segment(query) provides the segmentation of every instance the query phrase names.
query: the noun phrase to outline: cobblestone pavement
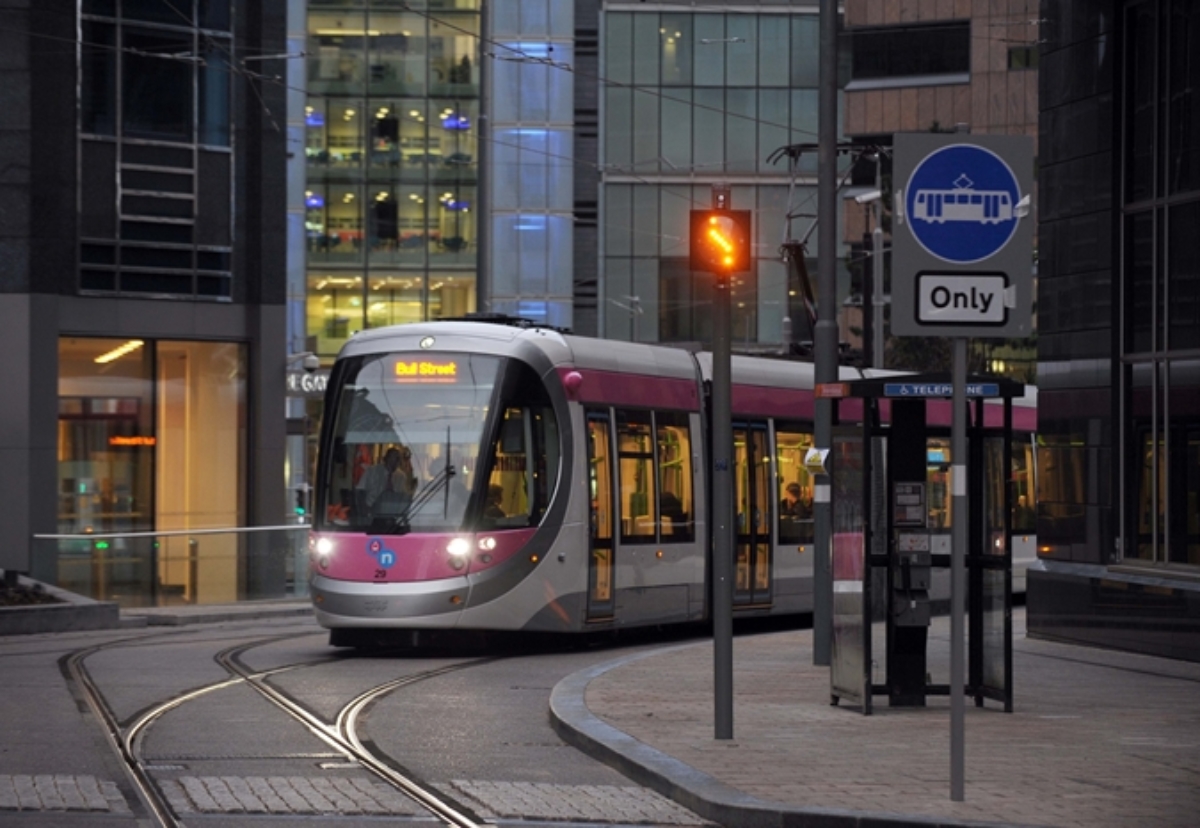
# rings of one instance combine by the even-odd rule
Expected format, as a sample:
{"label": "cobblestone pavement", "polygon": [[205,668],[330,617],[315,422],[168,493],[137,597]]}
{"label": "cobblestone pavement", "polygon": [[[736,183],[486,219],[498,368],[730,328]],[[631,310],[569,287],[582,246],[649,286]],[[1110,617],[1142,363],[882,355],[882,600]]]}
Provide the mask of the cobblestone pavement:
{"label": "cobblestone pavement", "polygon": [[[272,777],[186,776],[160,783],[170,805],[177,814],[224,814],[334,816],[408,816],[427,815],[426,811],[388,786],[360,777]],[[663,796],[636,786],[561,785],[519,782],[456,780],[439,786],[443,793],[473,809],[481,819],[535,820],[675,826],[702,826],[705,821]]]}
{"label": "cobblestone pavement", "polygon": [[47,775],[0,775],[0,811],[51,811],[106,812],[116,814],[130,814],[130,809],[115,782],[97,779],[93,776]]}
{"label": "cobblestone pavement", "polygon": [[701,818],[666,798],[644,788],[628,786],[558,785],[545,783],[476,781],[455,780],[449,785],[440,786],[450,795],[476,806],[476,813],[483,819],[518,819],[602,823],[620,822],[630,824],[670,826],[697,826],[707,824]]}
{"label": "cobblestone pavement", "polygon": [[159,784],[176,814],[275,814],[328,816],[345,815],[420,815],[428,812],[391,788],[364,778],[342,777],[274,777],[187,776],[174,780],[165,780]]}

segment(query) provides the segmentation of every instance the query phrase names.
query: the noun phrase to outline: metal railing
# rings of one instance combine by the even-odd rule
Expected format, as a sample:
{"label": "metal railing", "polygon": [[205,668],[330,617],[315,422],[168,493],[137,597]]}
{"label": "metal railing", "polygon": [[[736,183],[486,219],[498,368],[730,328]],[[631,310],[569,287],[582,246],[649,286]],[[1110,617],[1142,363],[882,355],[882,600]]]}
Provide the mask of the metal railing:
{"label": "metal railing", "polygon": [[34,535],[32,575],[67,590],[98,600],[114,601],[124,607],[206,604],[307,597],[308,525],[292,525],[152,531]]}

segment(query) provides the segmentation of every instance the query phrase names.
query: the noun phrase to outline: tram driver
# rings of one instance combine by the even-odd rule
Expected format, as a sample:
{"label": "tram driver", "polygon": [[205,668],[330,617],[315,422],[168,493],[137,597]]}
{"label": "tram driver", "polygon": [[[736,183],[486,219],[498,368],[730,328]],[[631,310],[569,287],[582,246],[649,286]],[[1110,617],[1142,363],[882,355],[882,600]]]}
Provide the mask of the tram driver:
{"label": "tram driver", "polygon": [[375,517],[398,517],[404,514],[411,503],[417,481],[413,471],[411,453],[405,445],[389,447],[383,457],[382,463],[370,466],[363,473],[357,484],[359,502],[365,513]]}

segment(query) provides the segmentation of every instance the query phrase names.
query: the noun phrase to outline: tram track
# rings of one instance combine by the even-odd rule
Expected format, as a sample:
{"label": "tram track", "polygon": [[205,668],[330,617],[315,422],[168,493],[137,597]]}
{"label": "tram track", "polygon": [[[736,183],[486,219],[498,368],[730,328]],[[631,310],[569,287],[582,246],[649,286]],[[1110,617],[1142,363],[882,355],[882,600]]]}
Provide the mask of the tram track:
{"label": "tram track", "polygon": [[454,828],[480,828],[481,824],[466,814],[460,807],[430,787],[422,784],[389,757],[383,757],[363,742],[358,733],[359,718],[378,699],[398,689],[434,678],[496,661],[497,657],[483,658],[436,668],[389,681],[361,693],[343,707],[331,725],[282,692],[266,683],[268,678],[279,671],[253,672],[239,663],[236,656],[251,647],[239,647],[219,653],[216,660],[228,670],[244,679],[247,684],[280,709],[301,723],[332,747],[345,753],[374,775],[406,795]]}
{"label": "tram track", "polygon": [[463,807],[415,777],[391,756],[383,755],[359,733],[364,717],[374,703],[392,692],[420,682],[498,660],[495,656],[442,666],[393,679],[363,691],[341,706],[333,720],[329,722],[287,693],[269,683],[274,676],[339,660],[336,656],[260,670],[247,666],[240,657],[251,650],[310,633],[297,633],[260,638],[220,650],[213,658],[230,676],[181,693],[144,710],[125,724],[105,700],[104,693],[85,665],[88,658],[105,650],[133,645],[157,637],[152,635],[123,639],[72,652],[61,659],[64,672],[75,683],[88,709],[102,725],[107,741],[122,762],[130,782],[156,823],[164,828],[187,828],[151,772],[153,763],[145,761],[142,750],[147,734],[164,715],[216,692],[243,684],[336,751],[452,828],[481,828],[485,823],[476,820]]}

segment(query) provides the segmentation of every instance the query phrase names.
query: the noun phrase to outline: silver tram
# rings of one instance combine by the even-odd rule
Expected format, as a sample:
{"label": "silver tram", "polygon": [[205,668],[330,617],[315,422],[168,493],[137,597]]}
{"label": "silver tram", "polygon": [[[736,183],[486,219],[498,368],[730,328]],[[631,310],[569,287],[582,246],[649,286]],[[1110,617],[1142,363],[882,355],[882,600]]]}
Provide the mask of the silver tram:
{"label": "silver tram", "polygon": [[[387,630],[577,632],[703,621],[709,614],[706,390],[711,376],[711,355],[662,346],[593,339],[518,322],[468,320],[411,324],[360,332],[342,349],[330,377],[320,446],[310,552],[310,587],[316,619],[331,631],[331,645],[357,645]],[[735,466],[735,614],[759,616],[804,613],[812,610],[812,480],[802,460],[813,443],[813,365],[804,362],[734,356],[732,365]],[[1019,407],[1016,430],[1032,431],[1032,407]],[[1026,457],[1020,472],[1032,476],[1035,465]]]}

